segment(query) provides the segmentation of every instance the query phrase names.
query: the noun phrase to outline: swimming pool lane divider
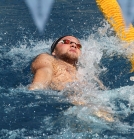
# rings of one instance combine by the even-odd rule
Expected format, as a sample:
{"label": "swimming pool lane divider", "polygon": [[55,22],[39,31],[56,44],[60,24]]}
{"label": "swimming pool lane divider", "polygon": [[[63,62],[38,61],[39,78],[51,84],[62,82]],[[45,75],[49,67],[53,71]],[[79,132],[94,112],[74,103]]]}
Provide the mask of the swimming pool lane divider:
{"label": "swimming pool lane divider", "polygon": [[[109,22],[115,31],[117,35],[120,39],[121,41],[126,42],[126,45],[124,47],[130,46],[134,45],[133,43],[134,41],[134,28],[131,22],[129,25],[130,26],[126,26],[127,21],[126,20],[124,17],[127,17],[123,14],[125,14],[123,7],[123,6],[127,6],[129,7],[126,7],[126,9],[130,7],[129,6],[127,5],[123,5],[121,8],[121,2],[124,2],[119,0],[118,1],[116,0],[96,0],[96,2],[99,8],[108,22]],[[128,58],[130,61],[132,66],[131,71],[132,73],[134,70],[134,52],[132,52],[129,56],[128,54]],[[128,0],[125,2],[130,1]],[[132,12],[129,13],[132,14]],[[130,22],[132,20],[131,18]],[[120,1],[120,6],[119,4]],[[134,15],[133,16],[134,18]]]}

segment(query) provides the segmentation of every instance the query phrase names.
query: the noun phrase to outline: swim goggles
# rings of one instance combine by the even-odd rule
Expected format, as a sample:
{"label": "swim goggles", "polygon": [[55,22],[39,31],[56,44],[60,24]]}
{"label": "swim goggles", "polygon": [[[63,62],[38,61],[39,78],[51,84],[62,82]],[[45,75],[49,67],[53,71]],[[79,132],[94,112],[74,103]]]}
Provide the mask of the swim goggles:
{"label": "swim goggles", "polygon": [[82,47],[82,45],[78,43],[73,42],[67,39],[63,39],[65,40],[61,40],[57,43],[70,44],[75,43],[78,49],[81,49]]}

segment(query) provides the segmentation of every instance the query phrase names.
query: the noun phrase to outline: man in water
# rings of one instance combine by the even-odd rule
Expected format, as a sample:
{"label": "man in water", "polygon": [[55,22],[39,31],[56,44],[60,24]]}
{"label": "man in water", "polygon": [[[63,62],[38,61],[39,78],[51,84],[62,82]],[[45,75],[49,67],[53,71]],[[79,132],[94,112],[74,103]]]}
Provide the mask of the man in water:
{"label": "man in water", "polygon": [[51,47],[51,55],[44,53],[41,54],[36,57],[32,64],[32,71],[34,75],[33,81],[29,88],[31,90],[41,89],[45,89],[50,88],[54,90],[63,90],[67,83],[68,83],[72,82],[76,80],[77,62],[79,57],[81,53],[81,49],[82,47],[79,40],[73,36],[62,36],[53,43]]}
{"label": "man in water", "polygon": [[[82,47],[79,40],[73,36],[62,36],[53,43],[51,47],[51,55],[44,53],[41,54],[36,57],[32,64],[32,71],[34,75],[33,81],[29,88],[30,90],[45,89],[50,88],[54,90],[63,90],[67,84],[68,83],[76,81],[77,79],[76,75],[77,71],[77,65],[78,59],[81,54],[81,49]],[[109,113],[102,109],[103,110],[96,111],[93,113],[99,117],[103,117],[106,120],[111,122],[113,119]],[[71,102],[76,105],[86,105],[85,101],[83,100],[79,102],[75,101]],[[103,87],[103,84],[96,78],[95,78],[98,83]],[[73,96],[68,96],[69,98],[72,97],[73,99]]]}

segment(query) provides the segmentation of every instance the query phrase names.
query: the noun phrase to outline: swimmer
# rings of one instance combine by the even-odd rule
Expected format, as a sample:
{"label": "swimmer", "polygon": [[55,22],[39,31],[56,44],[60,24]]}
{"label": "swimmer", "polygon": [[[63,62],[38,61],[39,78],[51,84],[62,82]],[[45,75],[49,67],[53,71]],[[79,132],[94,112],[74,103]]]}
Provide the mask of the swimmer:
{"label": "swimmer", "polygon": [[61,37],[52,44],[51,49],[51,55],[44,53],[41,54],[36,57],[32,64],[31,68],[34,75],[34,77],[32,83],[29,88],[30,90],[45,89],[50,88],[54,90],[63,90],[67,83],[68,83],[72,82],[76,80],[77,64],[78,59],[81,53],[81,49],[82,47],[79,40],[76,38],[72,36],[64,36],[62,37]]}
{"label": "swimmer", "polygon": [[[77,66],[78,58],[80,57],[81,53],[82,45],[81,45],[79,40],[73,36],[62,36],[53,43],[51,47],[51,55],[44,53],[41,54],[36,57],[32,64],[31,68],[34,75],[34,77],[32,83],[29,88],[30,90],[45,89],[52,88],[50,89],[57,90],[63,90],[65,87],[67,83],[73,82],[77,80],[76,76],[77,70]],[[96,80],[102,89],[104,89],[104,87],[102,83],[95,77],[94,79]]]}
{"label": "swimmer", "polygon": [[[39,54],[32,63],[32,64],[31,68],[34,75],[34,77],[32,83],[29,87],[29,90],[49,89],[58,90],[63,90],[67,84],[73,82],[77,80],[76,73],[77,75],[77,66],[78,58],[80,57],[81,53],[82,46],[77,38],[73,36],[63,36],[61,37],[55,41],[53,43],[51,47],[51,55],[50,55],[46,53]],[[99,111],[95,112],[95,115],[98,115],[98,117],[105,117],[103,118],[107,120],[107,114],[100,112],[102,111]],[[81,102],[73,102],[74,105],[86,105],[83,99]],[[104,90],[104,87],[102,83],[97,79],[96,80]],[[68,96],[69,98],[74,96]],[[111,119],[107,121],[112,121]]]}

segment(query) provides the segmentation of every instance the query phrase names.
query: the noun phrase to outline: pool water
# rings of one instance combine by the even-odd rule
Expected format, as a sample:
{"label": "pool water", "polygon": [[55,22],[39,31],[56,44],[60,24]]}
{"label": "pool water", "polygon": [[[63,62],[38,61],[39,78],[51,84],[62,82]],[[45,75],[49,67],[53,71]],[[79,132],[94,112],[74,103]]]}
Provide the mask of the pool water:
{"label": "pool water", "polygon": [[[0,0],[0,11],[1,15],[0,20],[0,96],[0,138],[3,139],[79,139],[133,139],[134,135],[134,113],[134,82],[129,79],[134,76],[134,72],[130,72],[131,68],[131,65],[127,57],[131,54],[131,49],[124,49],[124,44],[116,37],[115,33],[106,21],[96,5],[95,0],[80,0],[79,2],[75,0],[70,1],[64,0],[56,0],[54,4],[43,34],[40,34],[34,24],[30,14],[28,8],[23,0]],[[79,60],[79,64],[80,66],[78,70],[79,76],[79,81],[70,85],[70,83],[62,92],[50,90],[29,91],[27,86],[31,83],[33,75],[31,74],[30,65],[34,57],[43,52],[50,52],[50,46],[55,39],[65,34],[71,34],[79,38],[83,46],[82,55]],[[74,105],[71,103],[74,98],[68,99],[65,94],[72,92],[84,92],[81,94],[76,94],[75,99],[76,101],[83,100],[86,102],[86,106]],[[101,118],[93,113],[100,109],[105,110],[112,115],[114,122],[108,122],[105,118]],[[106,90],[101,90],[93,79],[96,75],[105,86]],[[82,83],[86,81],[86,85]]]}

